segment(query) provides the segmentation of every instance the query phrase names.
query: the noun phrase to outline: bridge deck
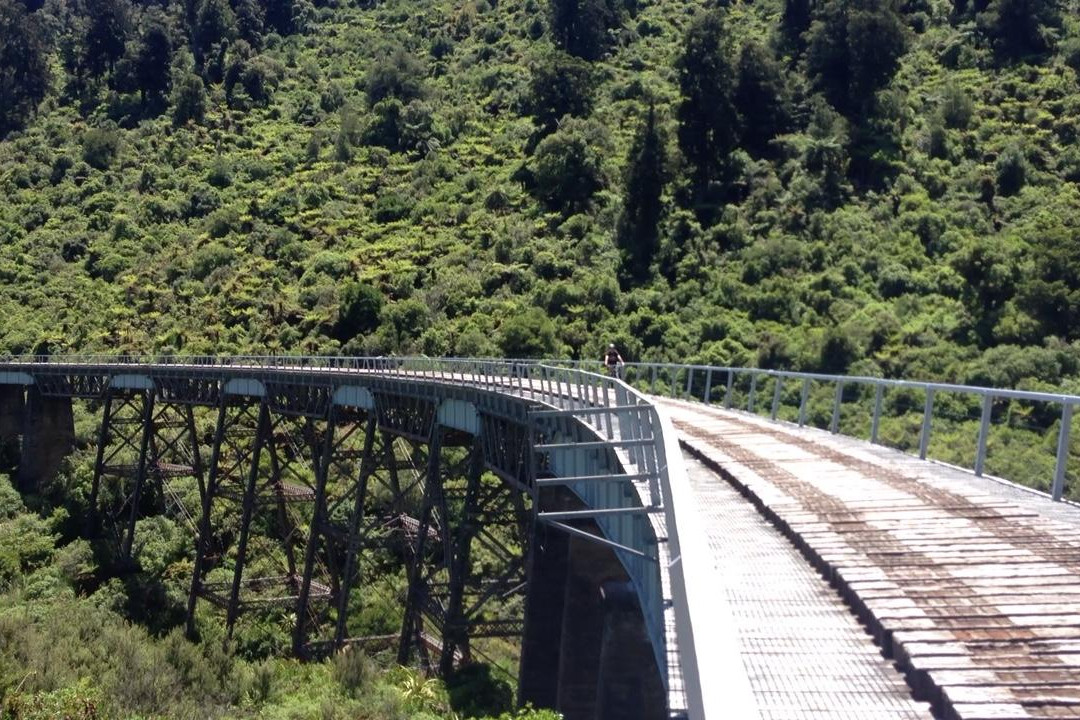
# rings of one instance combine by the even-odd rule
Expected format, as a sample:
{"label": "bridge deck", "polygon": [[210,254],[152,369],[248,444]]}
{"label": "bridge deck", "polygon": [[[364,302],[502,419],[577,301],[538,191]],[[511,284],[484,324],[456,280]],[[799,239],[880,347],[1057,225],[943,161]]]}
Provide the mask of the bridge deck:
{"label": "bridge deck", "polygon": [[843,602],[775,527],[770,526],[738,492],[704,465],[688,457],[685,462],[690,481],[708,524],[709,545],[717,561],[735,641],[760,720],[931,720],[928,705],[914,701],[902,675],[885,659]]}
{"label": "bridge deck", "polygon": [[[664,402],[686,446],[723,474],[770,518],[834,585],[915,688],[916,696],[931,701],[940,717],[967,720],[1028,720],[1032,718],[1080,718],[1080,510],[1002,484],[876,446],[814,430],[775,424],[750,415],[675,401]],[[750,646],[743,660],[753,675],[760,660]],[[855,717],[843,710],[838,694],[835,714],[795,717]],[[807,609],[806,627],[818,622],[815,610]],[[824,684],[832,682],[827,668],[821,677]]]}

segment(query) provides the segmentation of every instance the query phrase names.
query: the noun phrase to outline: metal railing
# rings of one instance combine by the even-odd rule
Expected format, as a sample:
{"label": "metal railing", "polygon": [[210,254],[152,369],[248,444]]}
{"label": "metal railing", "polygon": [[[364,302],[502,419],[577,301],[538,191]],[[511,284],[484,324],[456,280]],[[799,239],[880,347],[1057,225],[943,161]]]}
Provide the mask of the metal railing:
{"label": "metal railing", "polygon": [[[1051,498],[1059,502],[1065,494],[1073,411],[1080,402],[1080,396],[1054,393],[951,384],[761,369],[667,363],[627,363],[623,371],[627,383],[654,395],[698,401],[746,411],[779,420],[785,411],[790,421],[801,426],[808,424],[811,404],[828,409],[824,429],[882,444],[882,420],[909,417],[918,418],[917,441],[910,446],[922,460],[929,457],[935,419],[977,423],[971,463],[967,468],[982,477],[986,472],[993,417],[1007,410],[1006,402],[1017,401],[1055,408],[1051,414],[1057,425],[1053,475],[1049,485]],[[863,409],[869,400],[869,410],[864,416],[869,426],[848,429],[844,412],[860,402]],[[944,417],[942,405],[961,405],[961,417]],[[1044,435],[1053,431],[1053,422],[1046,421],[1031,431]],[[900,411],[890,413],[886,407],[890,392]],[[906,402],[897,400],[897,395],[905,395]],[[822,403],[822,389],[829,398]]]}

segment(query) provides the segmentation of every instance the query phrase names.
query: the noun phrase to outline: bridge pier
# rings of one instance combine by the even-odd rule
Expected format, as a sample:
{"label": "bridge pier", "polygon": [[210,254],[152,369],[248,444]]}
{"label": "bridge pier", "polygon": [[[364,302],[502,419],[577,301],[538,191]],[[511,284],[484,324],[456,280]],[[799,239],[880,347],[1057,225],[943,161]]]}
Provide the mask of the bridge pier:
{"label": "bridge pier", "polygon": [[[649,720],[666,717],[666,695],[634,590],[625,569],[611,548],[578,536],[570,536],[554,528],[540,526],[535,533],[519,684],[520,701],[558,710],[568,720]],[[575,497],[561,496],[557,502],[559,509],[580,509],[582,503]],[[591,522],[582,529],[595,534],[600,530]]]}
{"label": "bridge pier", "polygon": [[24,387],[20,385],[0,385],[0,442],[13,439],[22,433],[24,421],[25,405],[25,394]]}
{"label": "bridge pier", "polygon": [[20,462],[16,480],[18,489],[23,492],[35,492],[43,482],[52,479],[58,471],[64,458],[73,449],[75,437],[72,404],[71,398],[45,397],[35,385],[27,388]]}

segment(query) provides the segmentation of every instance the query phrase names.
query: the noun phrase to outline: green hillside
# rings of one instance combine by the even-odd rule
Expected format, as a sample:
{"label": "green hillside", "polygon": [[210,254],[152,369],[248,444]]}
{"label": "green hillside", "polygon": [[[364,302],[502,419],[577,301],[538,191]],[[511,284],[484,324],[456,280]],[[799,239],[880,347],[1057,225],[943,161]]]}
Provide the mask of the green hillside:
{"label": "green hillside", "polygon": [[[366,7],[293,1],[226,3],[49,2],[27,17],[19,1],[5,0],[3,28],[40,52],[41,102],[6,103],[0,173],[5,201],[0,211],[1,351],[366,352],[371,353],[596,355],[603,342],[618,341],[629,358],[676,359],[981,382],[1059,386],[1077,372],[1078,224],[1080,31],[1075,8],[1043,0],[1001,0],[984,7],[925,2],[746,3],[704,13],[691,3],[464,2],[396,0]],[[3,93],[26,94],[31,85],[8,72]]]}
{"label": "green hillside", "polygon": [[[86,352],[397,354],[597,357],[613,341],[628,360],[663,360],[873,375],[1080,392],[1080,0],[761,0],[705,4],[677,0],[0,0],[0,354]],[[51,495],[20,500],[0,478],[0,681],[4,717],[423,717],[449,713],[442,689],[359,656],[305,667],[255,651],[219,655],[214,640],[195,647],[169,631],[176,618],[133,614],[132,599],[181,593],[190,552],[179,528],[163,517],[141,575],[123,585],[66,520],[85,500],[93,419],[79,417],[81,450]],[[1016,404],[997,410],[989,470],[1047,485],[1057,411]],[[959,402],[934,430],[939,456],[967,464],[979,408]],[[886,422],[883,437],[910,448],[921,400],[910,414]],[[86,654],[72,637],[100,629],[107,652]],[[1074,440],[1070,493],[1077,498],[1080,446]]]}

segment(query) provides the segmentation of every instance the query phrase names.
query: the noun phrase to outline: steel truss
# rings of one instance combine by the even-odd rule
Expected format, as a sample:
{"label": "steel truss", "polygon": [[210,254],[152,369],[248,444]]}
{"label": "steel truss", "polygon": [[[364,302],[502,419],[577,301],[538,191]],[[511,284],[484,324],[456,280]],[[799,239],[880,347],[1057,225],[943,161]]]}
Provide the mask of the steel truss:
{"label": "steel truss", "polygon": [[163,399],[153,389],[139,390],[106,389],[104,395],[90,499],[90,521],[95,530],[102,519],[115,540],[121,563],[131,563],[133,554],[137,520],[143,516],[166,512],[193,528],[194,520],[172,480],[183,477],[194,477],[203,493],[203,472],[192,406]]}
{"label": "steel truss", "polygon": [[221,396],[198,523],[195,563],[188,602],[188,633],[195,635],[195,610],[201,598],[225,611],[228,638],[245,612],[272,609],[295,611],[292,651],[301,658],[319,657],[348,643],[362,641],[349,626],[357,611],[355,592],[363,583],[365,558],[389,557],[405,564],[410,578],[398,654],[406,662],[417,650],[426,669],[447,672],[458,662],[469,661],[471,638],[522,636],[527,545],[533,516],[523,491],[528,436],[503,422],[487,421],[477,437],[436,423],[434,404],[417,398],[407,403],[379,403],[369,410],[289,398],[291,410],[276,396],[261,399]]}
{"label": "steel truss", "polygon": [[[424,667],[446,674],[458,663],[470,661],[470,639],[485,637],[519,637],[523,634],[524,594],[526,586],[525,560],[531,535],[532,515],[521,492],[506,480],[485,474],[485,446],[483,437],[472,437],[435,425],[432,433],[423,499],[410,570],[409,591],[400,639],[398,661],[406,664],[416,650]],[[438,651],[437,666],[429,653]]]}

